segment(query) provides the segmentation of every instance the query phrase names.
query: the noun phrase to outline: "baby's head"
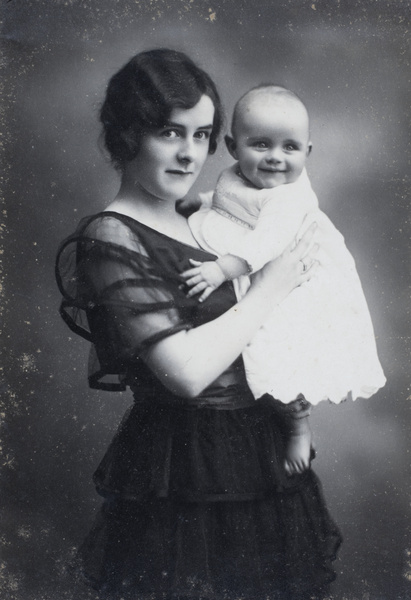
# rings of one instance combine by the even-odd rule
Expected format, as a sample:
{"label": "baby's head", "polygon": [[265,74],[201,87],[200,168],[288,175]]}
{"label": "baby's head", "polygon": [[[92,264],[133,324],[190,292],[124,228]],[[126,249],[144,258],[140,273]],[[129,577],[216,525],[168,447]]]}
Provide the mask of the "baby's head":
{"label": "baby's head", "polygon": [[296,181],[304,168],[306,159],[311,150],[308,113],[303,103],[294,93],[282,87],[271,84],[265,84],[252,89],[239,99],[235,107],[232,122],[232,136],[226,136],[225,141],[230,154],[238,161],[243,176],[257,188],[271,188]]}

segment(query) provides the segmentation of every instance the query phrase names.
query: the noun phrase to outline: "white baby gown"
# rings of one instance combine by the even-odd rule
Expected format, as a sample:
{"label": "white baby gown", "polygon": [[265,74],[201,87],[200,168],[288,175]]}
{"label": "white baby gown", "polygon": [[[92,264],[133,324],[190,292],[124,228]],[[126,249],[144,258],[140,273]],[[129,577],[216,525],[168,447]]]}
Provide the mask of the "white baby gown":
{"label": "white baby gown", "polygon": [[[383,387],[386,380],[378,358],[372,322],[353,258],[345,245],[343,237],[330,220],[318,207],[318,200],[312,189],[305,169],[297,182],[270,189],[256,189],[243,178],[236,163],[221,174],[216,187],[211,208],[202,209],[188,218],[192,233],[201,247],[218,255],[233,254],[245,259],[253,272],[282,253],[289,243],[298,239],[312,222],[318,223],[317,240],[321,247],[317,255],[320,265],[311,280],[293,290],[281,304],[273,306],[272,313],[243,352],[243,357],[248,384],[256,400],[267,393],[287,404],[301,396],[314,405],[325,399],[337,403],[349,398],[370,397]],[[242,299],[250,284],[249,278],[244,276],[234,281],[237,298]]]}

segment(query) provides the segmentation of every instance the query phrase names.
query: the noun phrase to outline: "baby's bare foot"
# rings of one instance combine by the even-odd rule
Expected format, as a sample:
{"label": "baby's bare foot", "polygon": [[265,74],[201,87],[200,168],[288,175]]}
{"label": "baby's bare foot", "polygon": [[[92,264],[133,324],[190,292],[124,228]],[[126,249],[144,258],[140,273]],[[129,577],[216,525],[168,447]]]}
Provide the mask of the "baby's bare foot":
{"label": "baby's bare foot", "polygon": [[312,435],[309,423],[308,416],[301,418],[293,418],[289,415],[286,420],[286,436],[285,459],[284,464],[285,470],[288,475],[301,474],[310,467],[311,454],[312,450]]}

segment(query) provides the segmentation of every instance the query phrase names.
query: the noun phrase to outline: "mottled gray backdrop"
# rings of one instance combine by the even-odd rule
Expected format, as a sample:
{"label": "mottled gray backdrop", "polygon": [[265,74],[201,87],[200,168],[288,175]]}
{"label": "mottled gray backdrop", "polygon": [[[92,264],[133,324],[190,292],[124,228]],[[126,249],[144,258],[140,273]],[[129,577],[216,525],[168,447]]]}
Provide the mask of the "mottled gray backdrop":
{"label": "mottled gray backdrop", "polygon": [[[185,51],[215,77],[229,114],[235,99],[250,86],[269,80],[290,87],[306,101],[312,117],[313,152],[307,167],[322,206],[343,233],[355,257],[374,320],[380,354],[389,383],[375,398],[337,407],[324,404],[316,409],[312,420],[318,449],[315,467],[322,480],[327,501],[346,538],[337,565],[340,576],[334,587],[334,599],[393,600],[411,598],[410,475],[409,433],[410,413],[410,152],[410,1],[159,0],[2,0],[5,83],[1,116],[5,147],[3,231],[4,303],[3,364],[6,374],[2,420],[2,502],[5,508],[1,522],[0,598],[20,600],[51,600],[93,598],[76,590],[66,572],[66,563],[87,530],[99,502],[90,478],[131,397],[88,390],[86,380],[87,343],[71,334],[57,315],[59,299],[54,280],[54,257],[59,240],[72,231],[80,217],[104,208],[115,192],[119,181],[98,146],[97,113],[108,77],[136,52],[153,47],[168,46]],[[220,168],[231,163],[221,143],[196,186],[201,191],[212,187]]]}

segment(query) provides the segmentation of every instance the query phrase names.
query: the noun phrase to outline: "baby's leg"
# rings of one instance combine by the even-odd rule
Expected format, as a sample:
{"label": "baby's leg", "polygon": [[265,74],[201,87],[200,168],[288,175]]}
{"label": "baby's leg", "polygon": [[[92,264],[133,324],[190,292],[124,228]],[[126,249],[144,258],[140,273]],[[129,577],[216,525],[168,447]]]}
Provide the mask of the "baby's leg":
{"label": "baby's leg", "polygon": [[284,466],[285,470],[288,475],[300,474],[310,467],[310,462],[313,457],[314,451],[312,441],[312,435],[309,423],[309,417],[311,409],[311,405],[302,397],[298,398],[294,401],[286,405],[275,399],[267,393],[261,400],[263,400],[274,408],[280,420],[285,443],[284,456]]}
{"label": "baby's leg", "polygon": [[284,466],[288,475],[300,474],[310,467],[310,463],[312,451],[312,436],[308,414],[304,415],[290,413],[284,417],[285,447],[285,459]]}

